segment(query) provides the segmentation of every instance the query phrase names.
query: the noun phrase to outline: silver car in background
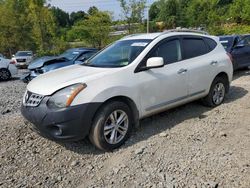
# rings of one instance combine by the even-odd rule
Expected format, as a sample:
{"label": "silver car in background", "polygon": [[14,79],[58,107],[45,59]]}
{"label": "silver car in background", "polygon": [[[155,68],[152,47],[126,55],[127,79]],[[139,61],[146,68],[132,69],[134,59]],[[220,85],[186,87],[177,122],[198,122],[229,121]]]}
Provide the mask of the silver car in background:
{"label": "silver car in background", "polygon": [[19,68],[27,68],[30,62],[33,60],[34,56],[32,51],[18,51],[14,56],[13,54],[12,61],[13,59],[16,63],[16,66]]}

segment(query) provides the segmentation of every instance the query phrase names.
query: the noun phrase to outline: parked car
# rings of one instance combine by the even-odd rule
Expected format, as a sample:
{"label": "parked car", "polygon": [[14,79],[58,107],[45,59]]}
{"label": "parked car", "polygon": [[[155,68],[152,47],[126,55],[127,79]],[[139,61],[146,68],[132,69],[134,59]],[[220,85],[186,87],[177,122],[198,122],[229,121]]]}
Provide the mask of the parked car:
{"label": "parked car", "polygon": [[25,92],[21,111],[24,117],[35,125],[36,129],[43,135],[53,140],[81,140],[87,135],[95,146],[103,150],[112,150],[122,145],[129,136],[133,126],[137,125],[140,119],[195,100],[200,99],[208,106],[215,107],[223,103],[225,96],[229,89],[233,73],[232,62],[217,37],[191,32],[176,32],[179,30],[160,33],[134,35],[126,37],[112,44],[81,65],[75,65],[41,75],[29,83]]}
{"label": "parked car", "polygon": [[19,68],[27,68],[30,62],[33,60],[34,56],[32,51],[18,51],[14,56],[13,54],[12,61],[13,59],[16,63],[16,66]]}
{"label": "parked car", "polygon": [[3,58],[4,57],[0,57],[0,81],[6,81],[8,80],[12,77],[16,75],[17,75],[18,71],[15,65],[15,61]]}
{"label": "parked car", "polygon": [[233,64],[234,70],[236,70],[242,68],[249,67],[250,65],[250,35],[245,35],[241,36],[237,35],[233,35],[231,36],[220,36],[220,41],[224,47],[227,52],[231,54],[233,60]]}
{"label": "parked car", "polygon": [[97,49],[91,48],[73,48],[75,49],[70,49],[58,56],[47,56],[36,59],[29,64],[28,68],[30,72],[22,76],[22,80],[27,83],[28,82],[41,74],[60,68],[71,65],[75,64],[79,64],[90,58],[92,56],[97,52]]}

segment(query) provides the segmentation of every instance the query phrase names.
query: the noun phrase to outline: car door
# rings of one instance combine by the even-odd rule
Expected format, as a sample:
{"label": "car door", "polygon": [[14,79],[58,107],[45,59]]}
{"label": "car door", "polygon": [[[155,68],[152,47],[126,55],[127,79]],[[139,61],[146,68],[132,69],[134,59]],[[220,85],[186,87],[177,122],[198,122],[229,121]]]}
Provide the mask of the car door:
{"label": "car door", "polygon": [[240,41],[239,42],[234,48],[232,52],[232,56],[234,60],[239,68],[242,67],[250,66],[250,36],[246,36]]}
{"label": "car door", "polygon": [[181,61],[182,59],[181,47],[179,38],[169,38],[157,44],[149,53],[144,59],[140,66],[145,66],[147,59],[154,57],[163,57],[165,66],[158,68],[137,72],[140,80],[140,99],[142,110],[145,115],[151,114],[162,109],[164,109],[170,105],[172,105],[181,101],[187,96],[187,84],[186,65]]}
{"label": "car door", "polygon": [[[212,51],[210,55],[204,55],[206,54],[210,51],[208,46],[206,42],[205,43],[205,38],[197,36],[185,36],[182,38],[183,54],[184,61],[188,69],[188,94],[189,98],[197,97],[204,94],[208,89],[210,85],[212,76],[214,71],[216,71],[218,64],[217,60],[216,59],[216,55],[213,55]],[[212,39],[206,38],[206,40],[211,40],[213,41],[210,42],[214,42]],[[215,43],[215,47],[217,44]]]}

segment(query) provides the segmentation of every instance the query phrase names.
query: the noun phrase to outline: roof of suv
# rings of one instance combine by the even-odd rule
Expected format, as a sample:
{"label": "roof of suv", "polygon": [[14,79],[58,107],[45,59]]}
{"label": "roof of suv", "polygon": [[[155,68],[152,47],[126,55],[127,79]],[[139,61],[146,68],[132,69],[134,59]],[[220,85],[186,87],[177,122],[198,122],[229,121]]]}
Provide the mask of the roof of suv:
{"label": "roof of suv", "polygon": [[198,32],[192,31],[188,31],[182,30],[184,31],[178,30],[169,30],[169,31],[153,33],[149,33],[137,34],[125,36],[125,37],[120,40],[132,40],[145,39],[152,40],[162,35],[167,35],[171,36],[178,35],[187,35],[189,34],[201,36],[205,36],[208,34],[202,31],[196,31]]}

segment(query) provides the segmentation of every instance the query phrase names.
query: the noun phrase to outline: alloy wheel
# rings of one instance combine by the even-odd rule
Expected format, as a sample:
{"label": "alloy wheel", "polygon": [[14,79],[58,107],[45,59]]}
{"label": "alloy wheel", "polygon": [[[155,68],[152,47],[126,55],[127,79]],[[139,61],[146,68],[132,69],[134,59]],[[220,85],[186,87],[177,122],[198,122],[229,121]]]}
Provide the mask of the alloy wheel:
{"label": "alloy wheel", "polygon": [[4,70],[0,70],[0,79],[3,80],[8,80],[9,78],[9,72],[8,71],[3,69]]}
{"label": "alloy wheel", "polygon": [[217,83],[214,88],[213,95],[213,100],[214,104],[218,105],[222,103],[224,99],[225,95],[225,88],[223,83]]}
{"label": "alloy wheel", "polygon": [[119,143],[126,135],[128,131],[129,124],[129,120],[128,116],[125,111],[119,110],[115,110],[109,115],[105,122],[104,129],[104,134],[105,140],[110,144],[114,144],[112,145]]}

